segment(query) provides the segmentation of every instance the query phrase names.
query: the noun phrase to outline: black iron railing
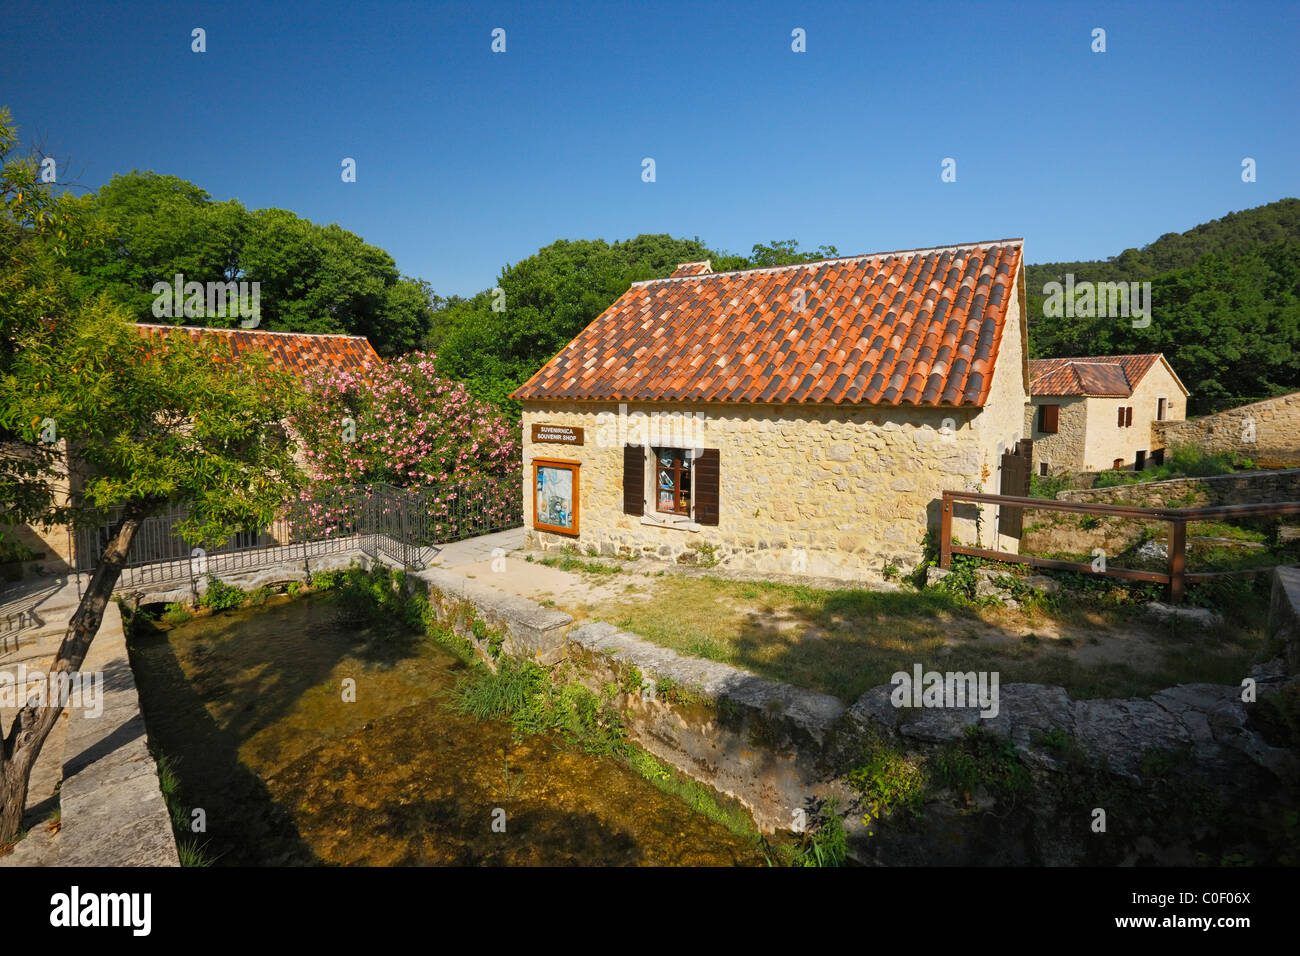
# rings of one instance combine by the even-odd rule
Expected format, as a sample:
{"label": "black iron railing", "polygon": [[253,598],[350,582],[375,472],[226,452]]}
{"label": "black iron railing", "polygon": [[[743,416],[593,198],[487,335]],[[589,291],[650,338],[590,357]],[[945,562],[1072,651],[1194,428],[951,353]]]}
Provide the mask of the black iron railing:
{"label": "black iron railing", "polygon": [[[184,507],[172,507],[143,521],[131,545],[119,586],[163,585],[196,579],[205,575],[257,570],[288,562],[358,550],[374,555],[381,553],[408,568],[423,568],[439,545],[522,525],[519,480],[501,479],[446,486],[415,492],[384,484],[321,490],[288,502],[270,526],[246,529],[215,547],[192,546],[175,529],[189,514]],[[121,515],[114,513],[102,525],[80,529],[74,534],[77,571],[94,570]]]}

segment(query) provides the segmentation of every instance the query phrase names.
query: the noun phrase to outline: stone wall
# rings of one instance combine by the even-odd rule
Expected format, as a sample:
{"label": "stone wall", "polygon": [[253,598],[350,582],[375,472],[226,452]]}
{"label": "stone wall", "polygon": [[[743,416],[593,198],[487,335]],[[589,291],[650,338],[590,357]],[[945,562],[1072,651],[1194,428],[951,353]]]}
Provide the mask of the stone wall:
{"label": "stone wall", "polygon": [[[1034,440],[1034,471],[1038,473],[1040,464],[1047,464],[1049,475],[1076,471],[1083,467],[1087,437],[1088,415],[1088,399],[1065,396],[1034,396],[1025,408],[1025,434]],[[1044,433],[1038,429],[1038,408],[1043,405],[1055,405],[1059,408],[1057,433]]]}
{"label": "stone wall", "polygon": [[[623,443],[644,443],[646,424],[669,410],[645,404],[626,405],[627,427],[620,435],[617,404],[529,403],[522,414],[525,440],[536,422],[585,428],[584,446],[525,442],[523,505],[526,524],[532,525],[532,460],[539,457],[579,461],[579,536],[528,530],[529,545],[545,547],[572,546],[605,554],[632,553],[682,561],[718,562],[733,568],[835,575],[877,572],[889,561],[906,567],[917,562],[926,529],[938,526],[941,491],[978,485],[983,467],[991,475],[983,490],[991,490],[998,449],[980,445],[986,438],[975,424],[977,410],[944,408],[781,406],[689,406],[688,412],[698,414],[699,447],[720,449],[720,509],[718,526],[662,527],[650,518],[623,514]],[[973,521],[960,519],[955,526],[962,539],[974,539]],[[649,437],[651,445],[681,447],[671,439]]]}
{"label": "stone wall", "polygon": [[[1029,433],[1024,429],[1024,410],[1028,395],[1029,378],[1024,324],[1021,319],[1023,312],[1023,281],[1020,281],[1010,303],[1007,320],[997,354],[993,377],[987,402],[974,421],[979,437],[977,443],[981,460],[987,455],[990,473],[981,490],[990,493],[1001,493],[1001,461],[1002,453],[1014,449],[1018,441]],[[991,534],[997,527],[1000,507],[985,508],[986,523],[981,528],[983,540],[996,549],[1015,552],[1019,545],[1019,538]],[[973,541],[973,534],[967,521],[967,527],[956,529],[962,541]],[[968,508],[960,505],[954,513],[960,515]],[[951,490],[961,490],[956,486],[948,485]]]}
{"label": "stone wall", "polygon": [[[1256,462],[1270,466],[1300,465],[1300,391],[1184,422],[1164,422],[1153,425],[1154,433],[1164,445],[1193,444],[1211,453],[1238,453]],[[1251,441],[1249,423],[1253,423],[1254,435]]]}
{"label": "stone wall", "polygon": [[1148,507],[1197,507],[1215,505],[1300,501],[1300,467],[1295,469],[1256,471],[1200,478],[1183,478],[1152,482],[1145,482],[1097,489],[1061,491],[1057,496],[1059,500],[1134,505]]}
{"label": "stone wall", "polygon": [[[0,528],[5,538],[27,547],[38,556],[29,568],[39,574],[60,574],[71,570],[75,565],[73,534],[67,525],[25,524],[11,525],[0,521]],[[59,440],[60,453],[53,464],[50,479],[55,505],[64,506],[68,503],[71,485],[67,463],[67,440]],[[22,446],[0,446],[0,457],[19,459],[27,457]]]}

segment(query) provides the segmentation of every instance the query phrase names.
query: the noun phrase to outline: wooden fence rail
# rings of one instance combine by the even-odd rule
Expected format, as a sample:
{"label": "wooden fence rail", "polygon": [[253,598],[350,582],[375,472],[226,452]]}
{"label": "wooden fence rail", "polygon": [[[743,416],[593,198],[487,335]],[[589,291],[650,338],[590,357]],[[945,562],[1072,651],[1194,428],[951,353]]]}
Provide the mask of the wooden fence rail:
{"label": "wooden fence rail", "polygon": [[[1169,599],[1175,603],[1182,602],[1186,585],[1229,575],[1252,574],[1271,569],[1266,567],[1220,571],[1187,572],[1186,567],[1186,526],[1189,521],[1235,519],[1300,514],[1300,501],[1184,508],[1155,508],[956,491],[944,491],[942,499],[940,557],[940,567],[949,569],[953,553],[1058,570],[1071,570],[1168,585]],[[994,505],[1018,515],[1025,509],[1056,511],[1078,514],[1108,516],[1169,523],[1168,566],[1164,572],[1106,567],[1105,571],[1094,572],[1092,564],[952,544],[952,524],[954,505],[959,502]]]}

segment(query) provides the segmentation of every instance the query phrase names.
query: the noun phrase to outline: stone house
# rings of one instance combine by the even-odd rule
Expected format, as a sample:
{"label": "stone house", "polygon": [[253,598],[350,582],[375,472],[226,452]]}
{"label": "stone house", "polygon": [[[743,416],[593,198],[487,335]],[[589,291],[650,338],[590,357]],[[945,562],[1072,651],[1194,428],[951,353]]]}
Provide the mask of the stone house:
{"label": "stone house", "polygon": [[[686,563],[843,576],[917,564],[927,530],[938,531],[943,490],[1003,491],[1005,461],[1028,452],[1022,440],[1028,389],[1022,240],[1010,240],[831,259],[787,266],[715,273],[708,262],[681,264],[671,277],[637,282],[513,395],[523,404],[524,516],[529,544],[607,554],[647,554]],[[1016,551],[1016,539],[994,533],[996,514],[985,507],[977,530],[984,544]],[[964,540],[976,540],[975,511],[959,512],[953,530]]]}
{"label": "stone house", "polygon": [[1162,353],[1030,360],[1030,403],[1026,409],[1025,432],[1033,441],[1035,462],[1039,475],[1127,468],[1139,469],[1162,463],[1166,444],[1154,423],[1185,419],[1188,392]]}
{"label": "stone house", "polygon": [[[273,367],[301,376],[316,368],[325,367],[362,372],[382,362],[366,338],[358,336],[277,332],[238,328],[230,329],[138,323],[136,329],[142,337],[152,341],[162,341],[173,336],[184,335],[195,341],[202,339],[219,343],[229,351],[231,360],[237,362],[241,353],[256,352],[267,354]],[[77,536],[69,526],[1,526],[6,534],[35,553],[40,561],[39,570],[44,573],[62,573],[88,564],[89,556],[85,540],[78,544]],[[81,490],[76,455],[70,458],[63,443],[61,473],[55,482],[56,492],[64,502]]]}

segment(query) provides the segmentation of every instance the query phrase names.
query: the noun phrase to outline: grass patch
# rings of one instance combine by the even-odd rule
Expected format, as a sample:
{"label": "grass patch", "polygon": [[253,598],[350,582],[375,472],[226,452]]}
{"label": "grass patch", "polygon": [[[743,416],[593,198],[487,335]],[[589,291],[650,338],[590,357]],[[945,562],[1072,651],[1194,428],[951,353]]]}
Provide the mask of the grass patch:
{"label": "grass patch", "polygon": [[[936,588],[882,592],[700,577],[669,576],[652,595],[637,601],[615,596],[595,605],[590,614],[680,653],[734,665],[764,677],[831,694],[849,704],[871,687],[889,683],[893,674],[920,662],[926,670],[999,671],[1001,682],[1055,683],[1077,698],[1142,696],[1185,681],[1235,684],[1263,646],[1267,580],[1221,579],[1189,588],[1189,602],[1233,609],[1225,626],[1214,632],[1181,622],[1159,624],[1142,612],[1141,603],[1164,599],[1161,587],[1082,573],[1053,572],[1065,587],[1047,597],[1011,580],[1009,593],[1026,607],[1013,619],[1033,627],[1035,640],[1007,631],[1010,612],[967,599],[962,592]],[[1112,639],[1116,654],[1098,654],[1086,640],[1084,629]],[[954,561],[957,590],[966,576],[973,590],[975,569]],[[1121,653],[1131,634],[1133,641],[1153,648],[1150,653]]]}
{"label": "grass patch", "polygon": [[566,556],[561,558],[551,557],[537,559],[536,563],[568,572],[578,572],[598,576],[608,576],[621,573],[623,568],[612,565],[606,565],[598,562],[588,561],[572,556]]}
{"label": "grass patch", "polygon": [[1028,770],[1021,761],[1011,740],[976,727],[969,727],[962,739],[948,742],[930,759],[931,777],[938,786],[951,790],[965,805],[973,805],[976,788],[986,788],[997,801],[1012,808],[1030,791],[1031,779]]}
{"label": "grass patch", "polygon": [[187,806],[182,793],[182,785],[176,770],[176,762],[165,754],[161,754],[151,747],[151,752],[156,760],[160,789],[168,809],[180,862],[183,867],[207,867],[213,865],[214,860],[207,851],[206,842],[201,841],[191,830],[191,809]]}
{"label": "grass patch", "polygon": [[178,602],[166,604],[161,619],[168,624],[175,626],[187,622],[192,619],[193,615],[185,604]]}

